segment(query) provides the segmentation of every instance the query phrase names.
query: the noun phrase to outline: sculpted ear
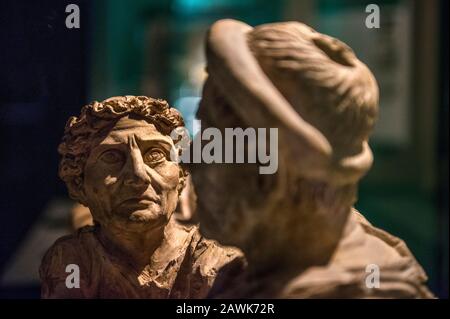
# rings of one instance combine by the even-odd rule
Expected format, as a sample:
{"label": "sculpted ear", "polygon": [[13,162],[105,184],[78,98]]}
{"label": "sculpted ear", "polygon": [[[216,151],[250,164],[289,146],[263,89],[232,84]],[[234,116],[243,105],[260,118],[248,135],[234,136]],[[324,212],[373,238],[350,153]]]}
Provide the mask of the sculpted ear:
{"label": "sculpted ear", "polygon": [[88,206],[87,203],[83,185],[83,181],[81,177],[76,177],[72,179],[65,182],[68,189],[69,195],[72,199],[76,201],[85,206]]}
{"label": "sculpted ear", "polygon": [[180,164],[179,169],[179,182],[177,187],[177,191],[180,196],[182,192],[185,188],[188,181],[187,178],[188,180],[189,175],[186,169]]}

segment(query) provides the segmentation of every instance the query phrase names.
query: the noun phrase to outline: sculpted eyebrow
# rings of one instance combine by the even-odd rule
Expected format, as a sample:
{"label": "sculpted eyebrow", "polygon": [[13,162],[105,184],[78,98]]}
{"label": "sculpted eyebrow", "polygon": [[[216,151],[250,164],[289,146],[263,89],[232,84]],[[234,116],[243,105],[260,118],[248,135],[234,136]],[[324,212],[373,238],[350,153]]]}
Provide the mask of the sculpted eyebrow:
{"label": "sculpted eyebrow", "polygon": [[[136,138],[138,144],[140,148],[144,148],[148,149],[152,146],[158,146],[164,149],[165,151],[170,152],[172,147],[171,143],[166,140],[160,138],[154,139]],[[114,138],[114,136],[110,136],[111,140],[107,143],[103,142],[94,147],[91,152],[93,154],[97,154],[102,152],[108,149],[118,149],[123,150],[128,145],[121,140]]]}
{"label": "sculpted eyebrow", "polygon": [[124,143],[108,143],[106,144],[99,144],[92,149],[91,151],[92,153],[101,152],[108,149],[123,149]]}
{"label": "sculpted eyebrow", "polygon": [[138,144],[145,146],[150,146],[154,145],[156,146],[160,146],[170,151],[172,147],[171,143],[166,140],[162,139],[139,139],[141,138],[137,139]]}

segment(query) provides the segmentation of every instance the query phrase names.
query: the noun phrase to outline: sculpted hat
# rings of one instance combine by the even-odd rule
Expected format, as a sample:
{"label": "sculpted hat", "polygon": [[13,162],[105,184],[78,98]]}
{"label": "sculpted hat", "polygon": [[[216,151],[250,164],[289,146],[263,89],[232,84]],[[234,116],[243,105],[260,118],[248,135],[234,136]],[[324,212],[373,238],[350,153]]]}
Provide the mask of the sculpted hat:
{"label": "sculpted hat", "polygon": [[296,164],[297,173],[307,178],[326,181],[335,185],[342,185],[357,182],[370,168],[373,160],[372,153],[367,143],[369,135],[376,120],[378,108],[378,88],[375,80],[369,69],[359,61],[349,47],[338,40],[316,32],[305,25],[297,22],[276,23],[259,26],[255,28],[239,21],[227,19],[218,21],[212,25],[207,36],[206,45],[207,67],[210,79],[225,97],[233,111],[248,125],[255,127],[279,127],[285,145],[289,146],[282,149]]}

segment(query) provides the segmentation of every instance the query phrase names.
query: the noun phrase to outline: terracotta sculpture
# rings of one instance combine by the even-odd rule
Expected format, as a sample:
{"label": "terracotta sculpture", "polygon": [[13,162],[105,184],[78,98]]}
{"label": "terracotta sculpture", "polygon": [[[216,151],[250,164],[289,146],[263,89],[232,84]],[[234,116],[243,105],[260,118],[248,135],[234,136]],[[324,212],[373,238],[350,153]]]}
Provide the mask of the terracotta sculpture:
{"label": "terracotta sculpture", "polygon": [[[192,189],[191,180],[189,174],[185,179],[184,183],[184,187],[179,196],[177,208],[173,213],[177,220],[184,224],[188,223],[191,224],[196,224],[195,216],[193,215],[195,208],[195,194]],[[85,226],[95,225],[91,214],[89,208],[85,206],[75,202],[70,211],[70,220],[71,228],[75,231]]]}
{"label": "terracotta sculpture", "polygon": [[[175,128],[184,125],[180,114],[164,101],[141,96],[123,96],[92,103],[82,108],[81,116],[69,118],[59,152],[62,156],[59,174],[66,184],[71,197],[90,209],[95,225],[81,228],[75,234],[61,238],[49,250],[41,263],[42,298],[201,298],[206,296],[220,267],[239,255],[236,250],[222,247],[200,235],[197,226],[184,226],[176,222],[172,216],[186,176],[185,170],[175,162],[171,161],[169,154],[175,143],[168,134]],[[79,281],[72,277],[79,274]]]}
{"label": "terracotta sculpture", "polygon": [[[301,23],[291,22],[262,25],[254,28],[235,20],[221,20],[214,24],[207,35],[206,46],[208,79],[205,84],[198,115],[204,129],[215,127],[220,129],[237,127],[278,128],[278,171],[272,175],[260,175],[256,164],[199,164],[192,167],[192,178],[198,198],[197,206],[201,232],[207,237],[217,239],[221,244],[238,246],[245,253],[248,267],[233,262],[223,267],[209,296],[215,298],[225,297],[348,298],[424,298],[433,297],[425,285],[426,275],[403,241],[371,225],[352,207],[356,200],[358,180],[369,170],[372,163],[372,154],[367,142],[376,120],[378,109],[378,89],[376,81],[368,68],[359,60],[348,46],[338,40],[319,33]],[[379,270],[379,283],[369,277]]]}

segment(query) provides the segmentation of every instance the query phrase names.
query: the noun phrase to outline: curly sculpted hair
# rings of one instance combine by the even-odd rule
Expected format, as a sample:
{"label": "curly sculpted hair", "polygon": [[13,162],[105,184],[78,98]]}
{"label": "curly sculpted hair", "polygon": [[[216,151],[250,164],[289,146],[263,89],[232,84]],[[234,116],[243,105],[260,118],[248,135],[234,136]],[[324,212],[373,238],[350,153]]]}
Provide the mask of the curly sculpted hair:
{"label": "curly sculpted hair", "polygon": [[76,189],[82,187],[84,167],[93,145],[92,146],[93,139],[101,133],[110,128],[122,117],[132,114],[144,119],[155,126],[162,134],[169,135],[173,129],[184,126],[184,122],[179,112],[175,109],[170,107],[166,101],[161,99],[155,99],[144,96],[121,96],[117,97],[112,97],[101,102],[95,101],[83,107],[79,117],[71,116],[66,124],[62,141],[58,148],[58,152],[62,156],[59,167],[59,176],[65,182],[68,187],[70,196],[76,200],[80,200],[77,195]]}

